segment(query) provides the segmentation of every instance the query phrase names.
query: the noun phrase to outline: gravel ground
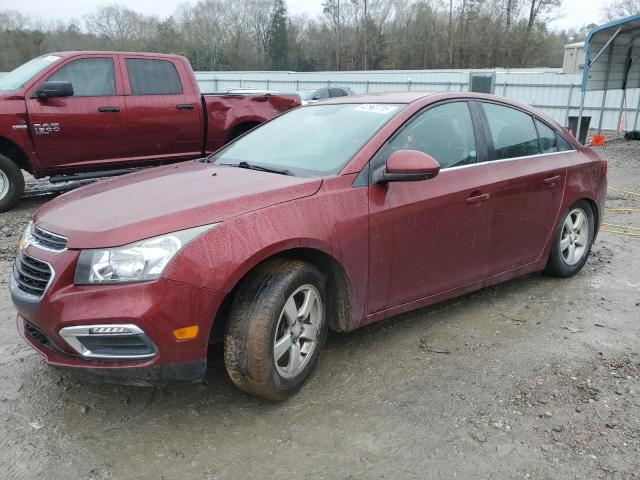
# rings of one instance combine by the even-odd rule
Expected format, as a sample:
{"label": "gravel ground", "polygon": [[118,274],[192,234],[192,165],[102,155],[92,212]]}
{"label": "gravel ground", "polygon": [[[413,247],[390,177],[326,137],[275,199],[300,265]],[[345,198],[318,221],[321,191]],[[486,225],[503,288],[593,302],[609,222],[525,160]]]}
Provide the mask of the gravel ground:
{"label": "gravel ground", "polygon": [[[52,196],[24,199],[15,210],[0,216],[0,479],[149,479],[324,478],[339,479],[426,478],[571,479],[580,478],[625,479],[640,478],[640,238],[602,231],[584,271],[567,281],[534,274],[353,332],[330,337],[317,373],[299,395],[281,404],[272,404],[245,395],[234,389],[224,372],[220,348],[213,348],[206,384],[165,388],[135,388],[94,383],[45,366],[41,358],[20,340],[14,326],[15,316],[7,290],[8,273],[18,238],[35,208]],[[640,193],[640,142],[618,142],[598,150],[609,162],[609,183],[614,187]],[[611,190],[607,207],[640,209],[640,197]],[[606,223],[640,227],[640,212],[607,211]]]}

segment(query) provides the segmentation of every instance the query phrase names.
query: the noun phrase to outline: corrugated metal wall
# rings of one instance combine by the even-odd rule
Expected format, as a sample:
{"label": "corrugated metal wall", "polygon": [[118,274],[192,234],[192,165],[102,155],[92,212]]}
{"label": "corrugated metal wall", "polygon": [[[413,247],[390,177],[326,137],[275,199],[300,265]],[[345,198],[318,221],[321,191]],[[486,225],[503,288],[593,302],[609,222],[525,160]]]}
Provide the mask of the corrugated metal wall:
{"label": "corrugated metal wall", "polygon": [[[337,72],[197,72],[196,76],[203,92],[214,92],[241,87],[250,87],[288,92],[331,85],[348,87],[357,93],[409,90],[420,91],[468,91],[471,70],[432,70],[427,71],[371,71]],[[566,75],[555,69],[541,69],[540,71],[514,70],[496,72],[495,94],[534,106],[546,112],[563,125],[567,125],[568,116],[577,116],[579,111],[581,75]],[[603,118],[603,129],[616,130],[622,97],[622,91],[608,91]],[[597,129],[602,102],[603,92],[588,92],[585,98],[584,115],[592,117],[591,125]],[[640,90],[636,89],[627,92],[625,115],[626,130],[632,129],[640,94]],[[480,72],[493,72],[484,70]]]}

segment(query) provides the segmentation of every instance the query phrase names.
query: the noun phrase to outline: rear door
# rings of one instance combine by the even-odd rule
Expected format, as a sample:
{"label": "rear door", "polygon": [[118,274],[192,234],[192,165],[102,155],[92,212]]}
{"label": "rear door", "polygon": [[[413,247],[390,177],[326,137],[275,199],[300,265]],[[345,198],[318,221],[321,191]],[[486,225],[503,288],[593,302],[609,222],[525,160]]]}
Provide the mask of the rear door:
{"label": "rear door", "polygon": [[[49,169],[67,166],[89,165],[97,163],[118,163],[129,159],[127,132],[126,110],[120,73],[117,57],[106,54],[104,56],[78,57],[71,58],[46,78],[36,84],[27,94],[26,103],[36,151],[42,163]],[[70,81],[75,91],[72,97],[41,99],[30,98],[42,82],[47,81]]]}
{"label": "rear door", "polygon": [[169,159],[192,158],[200,154],[203,147],[204,123],[199,92],[195,91],[190,78],[191,72],[180,62],[175,59],[157,59],[140,56],[130,56],[126,55],[121,58],[125,81],[125,89],[132,157],[139,160],[168,158]]}
{"label": "rear door", "polygon": [[536,261],[541,255],[547,240],[551,234],[558,216],[563,194],[566,171],[559,156],[555,131],[541,121],[536,121],[531,114],[503,104],[482,102],[486,130],[489,142],[490,162],[496,182],[492,208],[490,255],[491,274],[501,273]]}
{"label": "rear door", "polygon": [[372,160],[374,169],[385,164],[388,157],[394,150],[407,149],[420,150],[432,156],[441,163],[441,173],[431,180],[370,185],[369,190],[370,216],[370,245],[368,313],[373,313],[481,280],[487,276],[488,267],[487,263],[491,223],[491,165],[477,161],[486,159],[481,129],[475,128],[467,101],[455,101],[429,107],[406,124]]}

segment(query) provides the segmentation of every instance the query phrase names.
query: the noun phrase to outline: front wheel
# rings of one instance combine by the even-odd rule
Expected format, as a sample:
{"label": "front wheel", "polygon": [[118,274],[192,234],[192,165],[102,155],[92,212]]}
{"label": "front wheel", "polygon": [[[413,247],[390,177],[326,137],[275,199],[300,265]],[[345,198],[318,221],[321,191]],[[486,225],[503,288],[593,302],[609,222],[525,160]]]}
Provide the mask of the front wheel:
{"label": "front wheel", "polygon": [[4,212],[10,209],[21,199],[24,189],[24,179],[21,169],[9,158],[0,153],[0,212]]}
{"label": "front wheel", "polygon": [[225,336],[225,364],[230,378],[242,390],[272,400],[281,400],[295,393],[309,377],[317,363],[327,334],[325,276],[313,265],[295,260],[281,259],[267,262],[261,266],[242,283],[231,308]]}
{"label": "front wheel", "polygon": [[588,258],[594,238],[595,228],[594,215],[591,207],[586,201],[582,200],[573,205],[565,216],[555,239],[545,271],[548,274],[561,277],[569,277],[574,275],[582,269]]}

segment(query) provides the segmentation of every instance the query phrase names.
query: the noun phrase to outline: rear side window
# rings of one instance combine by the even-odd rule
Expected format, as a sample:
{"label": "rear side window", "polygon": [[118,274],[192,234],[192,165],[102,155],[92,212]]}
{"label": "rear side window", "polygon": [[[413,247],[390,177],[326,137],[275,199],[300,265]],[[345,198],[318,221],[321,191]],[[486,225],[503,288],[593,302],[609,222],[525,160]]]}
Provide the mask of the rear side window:
{"label": "rear side window", "polygon": [[182,94],[182,85],[177,70],[172,62],[163,60],[139,59],[126,59],[126,66],[132,93],[134,95],[161,95]]}
{"label": "rear side window", "polygon": [[536,119],[536,127],[537,127],[540,140],[540,145],[542,149],[542,153],[550,153],[559,151],[558,150],[556,131]]}
{"label": "rear side window", "polygon": [[475,163],[477,158],[476,145],[472,120],[467,102],[451,102],[428,109],[409,122],[403,129],[390,143],[389,154],[400,149],[407,149],[418,150],[430,155],[438,161],[442,168],[458,166]]}
{"label": "rear side window", "polygon": [[113,60],[109,58],[92,58],[90,59],[81,59],[68,63],[48,78],[49,81],[64,81],[71,82],[74,90],[74,96],[79,97],[89,97],[112,96],[116,95],[115,82],[115,73]]}
{"label": "rear side window", "polygon": [[333,97],[338,97],[345,96],[348,94],[345,91],[339,88],[331,88],[330,91],[330,96]]}
{"label": "rear side window", "polygon": [[495,160],[514,158],[538,154],[540,153],[540,147],[538,141],[538,136],[535,128],[533,119],[530,115],[515,109],[497,104],[483,103],[483,107],[487,117],[495,150]]}

